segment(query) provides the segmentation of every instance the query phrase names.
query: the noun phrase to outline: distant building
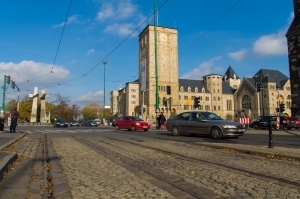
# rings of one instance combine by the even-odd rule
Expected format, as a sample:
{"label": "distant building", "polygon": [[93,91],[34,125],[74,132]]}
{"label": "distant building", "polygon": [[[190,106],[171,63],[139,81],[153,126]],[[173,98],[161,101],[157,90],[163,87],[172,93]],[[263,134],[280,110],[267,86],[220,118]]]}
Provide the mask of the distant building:
{"label": "distant building", "polygon": [[[178,79],[178,37],[176,29],[169,28],[160,26],[156,28],[157,34],[158,79],[159,110],[156,110],[156,87],[154,37],[154,26],[148,25],[139,36],[139,79],[133,82],[128,82],[124,88],[119,90],[117,96],[116,91],[111,91],[111,107],[117,106],[119,108],[113,109],[113,115],[141,115],[151,121],[155,121],[156,112],[161,111],[165,113],[167,117],[171,117],[181,112],[194,109],[194,97],[200,97],[200,103],[196,110],[206,110],[214,112],[228,120],[234,120],[238,117],[244,117],[257,118],[263,115],[277,115],[279,103],[279,98],[286,106],[285,114],[290,115],[291,99],[290,79],[277,70],[260,69],[252,78],[246,78],[240,79],[230,65],[223,76],[219,74],[214,74],[204,75],[202,80]],[[261,83],[262,90],[257,93],[256,84]],[[169,85],[171,89],[171,94],[166,93]],[[164,104],[167,100],[168,109]]]}

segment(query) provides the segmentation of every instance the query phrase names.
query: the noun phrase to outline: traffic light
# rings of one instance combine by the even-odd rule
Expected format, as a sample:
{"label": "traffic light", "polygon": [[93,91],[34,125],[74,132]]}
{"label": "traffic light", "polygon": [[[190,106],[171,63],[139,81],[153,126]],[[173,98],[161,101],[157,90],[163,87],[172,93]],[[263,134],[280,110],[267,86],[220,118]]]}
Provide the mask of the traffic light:
{"label": "traffic light", "polygon": [[194,107],[195,109],[200,106],[200,97],[194,97]]}
{"label": "traffic light", "polygon": [[256,83],[256,88],[257,92],[260,92],[261,90],[261,83],[257,82]]}
{"label": "traffic light", "polygon": [[15,82],[13,81],[11,81],[12,85],[11,83],[11,88],[14,89],[15,89]]}
{"label": "traffic light", "polygon": [[167,99],[163,98],[163,105],[167,107]]}
{"label": "traffic light", "polygon": [[171,86],[167,85],[166,87],[167,93],[167,95],[171,95]]}
{"label": "traffic light", "polygon": [[285,110],[285,104],[282,103],[279,105],[280,109],[279,107],[280,112],[284,112]]}
{"label": "traffic light", "polygon": [[6,76],[6,80],[7,84],[10,84],[10,76]]}

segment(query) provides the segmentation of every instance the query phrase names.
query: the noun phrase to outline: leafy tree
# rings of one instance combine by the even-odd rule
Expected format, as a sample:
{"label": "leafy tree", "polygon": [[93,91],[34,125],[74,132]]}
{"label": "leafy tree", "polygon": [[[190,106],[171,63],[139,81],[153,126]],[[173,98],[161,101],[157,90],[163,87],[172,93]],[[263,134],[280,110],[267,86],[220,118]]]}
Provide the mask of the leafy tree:
{"label": "leafy tree", "polygon": [[83,107],[82,111],[82,115],[85,121],[86,120],[93,120],[99,117],[100,118],[101,118],[100,115],[102,111],[98,104],[96,103],[92,103],[90,104],[89,104]]}
{"label": "leafy tree", "polygon": [[72,120],[73,116],[73,111],[71,107],[69,105],[70,101],[69,97],[64,97],[59,94],[57,94],[57,96],[56,101],[52,102],[56,105],[55,106],[53,110],[53,113],[54,117],[63,118],[67,120],[67,121]]}
{"label": "leafy tree", "polygon": [[32,99],[28,97],[26,97],[20,102],[19,107],[19,111],[20,115],[19,119],[21,123],[23,121],[26,122],[30,122],[32,107]]}

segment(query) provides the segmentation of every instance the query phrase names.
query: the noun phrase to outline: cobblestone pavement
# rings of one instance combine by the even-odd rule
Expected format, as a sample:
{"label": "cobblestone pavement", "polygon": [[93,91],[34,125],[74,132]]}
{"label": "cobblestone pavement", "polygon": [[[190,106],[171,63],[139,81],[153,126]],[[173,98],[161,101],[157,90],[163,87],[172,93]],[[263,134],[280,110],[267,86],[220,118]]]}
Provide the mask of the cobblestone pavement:
{"label": "cobblestone pavement", "polygon": [[[79,133],[47,133],[49,141],[53,147],[57,162],[53,161],[53,167],[55,168],[54,179],[55,188],[54,193],[55,198],[90,199],[103,198],[198,198],[196,197],[182,197],[172,194],[157,183],[152,183],[152,177],[146,178],[141,177],[140,172],[135,173],[118,163],[127,158],[137,163],[147,165],[152,169],[173,176],[179,176],[185,181],[205,190],[211,191],[212,198],[264,198],[268,199],[275,198],[300,198],[299,186],[295,186],[273,180],[255,176],[229,168],[231,167],[289,180],[300,183],[299,162],[267,159],[263,157],[254,156],[238,153],[233,153],[196,145],[192,145],[168,140],[160,140],[128,134],[120,134],[102,131],[98,136],[90,136]],[[29,183],[29,189],[19,194],[26,194],[28,199],[39,198],[41,176],[38,175],[41,169],[41,164],[39,160],[43,135],[42,131],[27,134],[19,145],[14,149],[20,156],[19,165],[15,165],[15,170],[8,175],[13,176],[18,174],[18,168],[31,170],[29,178],[24,177],[23,183]],[[11,193],[13,188],[4,189],[1,187],[0,196],[10,196],[10,198],[23,198]],[[119,162],[102,155],[104,151],[113,151],[117,153]],[[99,147],[102,151],[98,151],[82,143],[85,139]],[[178,156],[165,153],[162,151],[177,152]],[[217,164],[228,165],[227,169]],[[60,172],[60,167],[63,174],[63,177]],[[162,150],[160,152],[154,149]],[[152,147],[152,149],[144,147]]]}

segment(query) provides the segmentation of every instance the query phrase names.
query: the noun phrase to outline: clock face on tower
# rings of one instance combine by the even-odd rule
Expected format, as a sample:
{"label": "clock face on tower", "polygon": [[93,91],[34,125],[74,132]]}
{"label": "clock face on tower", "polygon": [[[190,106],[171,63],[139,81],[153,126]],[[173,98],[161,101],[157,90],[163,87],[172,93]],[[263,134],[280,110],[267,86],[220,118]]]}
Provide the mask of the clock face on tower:
{"label": "clock face on tower", "polygon": [[161,33],[160,36],[160,40],[163,41],[167,41],[167,35],[165,33]]}

